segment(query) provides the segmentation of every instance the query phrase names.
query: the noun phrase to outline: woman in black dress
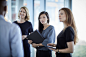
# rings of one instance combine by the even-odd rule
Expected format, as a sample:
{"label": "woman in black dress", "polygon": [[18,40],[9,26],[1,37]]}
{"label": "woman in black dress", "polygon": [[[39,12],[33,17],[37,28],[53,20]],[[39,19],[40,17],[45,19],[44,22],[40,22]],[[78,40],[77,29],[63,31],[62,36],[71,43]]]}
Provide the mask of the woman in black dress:
{"label": "woman in black dress", "polygon": [[50,43],[46,45],[56,47],[56,49],[48,48],[56,52],[56,57],[72,57],[71,53],[73,53],[74,48],[74,44],[76,44],[77,40],[77,33],[75,23],[73,16],[73,15],[70,9],[66,8],[61,8],[59,11],[59,18],[60,22],[63,22],[64,26],[63,30],[61,31],[57,37],[57,45],[55,44]]}
{"label": "woman in black dress", "polygon": [[[29,16],[29,12],[27,8],[25,7],[21,7],[19,11],[18,18],[19,16],[19,20],[18,21],[14,21],[15,24],[16,22],[17,26],[18,24],[20,28],[22,33],[23,46],[24,50],[24,57],[30,57],[30,44],[33,42],[31,40],[27,40],[26,38],[28,34],[29,36],[29,33],[33,32],[33,30],[31,22],[28,21],[30,17]],[[29,44],[28,45],[28,43],[29,43]]]}

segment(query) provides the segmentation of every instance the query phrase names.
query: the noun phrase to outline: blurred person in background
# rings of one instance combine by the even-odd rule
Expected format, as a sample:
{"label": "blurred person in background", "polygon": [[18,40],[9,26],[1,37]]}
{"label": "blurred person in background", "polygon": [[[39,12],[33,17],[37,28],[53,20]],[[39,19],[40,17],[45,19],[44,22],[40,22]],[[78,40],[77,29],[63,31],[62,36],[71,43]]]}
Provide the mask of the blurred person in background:
{"label": "blurred person in background", "polygon": [[28,9],[24,6],[20,8],[18,16],[19,20],[13,22],[15,23],[21,28],[22,34],[23,45],[24,51],[24,57],[30,57],[30,45],[32,42],[33,41],[26,39],[28,38],[26,38],[28,34],[29,36],[29,33],[33,32],[33,30],[31,22],[28,21],[30,18]]}

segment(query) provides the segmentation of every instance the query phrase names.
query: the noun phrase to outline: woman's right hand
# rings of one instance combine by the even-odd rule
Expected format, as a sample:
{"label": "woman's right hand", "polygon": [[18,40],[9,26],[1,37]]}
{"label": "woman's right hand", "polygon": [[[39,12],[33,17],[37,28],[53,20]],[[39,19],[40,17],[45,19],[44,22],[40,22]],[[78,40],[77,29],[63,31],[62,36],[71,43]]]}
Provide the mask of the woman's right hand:
{"label": "woman's right hand", "polygon": [[28,35],[22,35],[22,40],[24,40],[27,36]]}
{"label": "woman's right hand", "polygon": [[57,47],[56,46],[56,44],[50,43],[48,43],[47,46]]}

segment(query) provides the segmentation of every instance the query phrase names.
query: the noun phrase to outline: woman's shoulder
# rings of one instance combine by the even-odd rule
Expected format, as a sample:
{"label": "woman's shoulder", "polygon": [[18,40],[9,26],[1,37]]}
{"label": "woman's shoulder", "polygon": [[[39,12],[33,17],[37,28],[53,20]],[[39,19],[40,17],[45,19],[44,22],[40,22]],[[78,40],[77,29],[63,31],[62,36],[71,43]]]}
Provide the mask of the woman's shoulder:
{"label": "woman's shoulder", "polygon": [[50,25],[49,28],[49,30],[54,30],[54,26],[52,25]]}
{"label": "woman's shoulder", "polygon": [[69,31],[75,32],[74,31],[74,29],[70,26],[69,26],[64,30],[68,32]]}
{"label": "woman's shoulder", "polygon": [[15,23],[17,23],[17,21],[12,22]]}
{"label": "woman's shoulder", "polygon": [[25,22],[32,25],[33,24],[29,21],[27,21]]}
{"label": "woman's shoulder", "polygon": [[74,29],[70,26],[69,25],[66,29],[72,30]]}
{"label": "woman's shoulder", "polygon": [[49,26],[53,29],[54,29],[54,26],[52,25]]}

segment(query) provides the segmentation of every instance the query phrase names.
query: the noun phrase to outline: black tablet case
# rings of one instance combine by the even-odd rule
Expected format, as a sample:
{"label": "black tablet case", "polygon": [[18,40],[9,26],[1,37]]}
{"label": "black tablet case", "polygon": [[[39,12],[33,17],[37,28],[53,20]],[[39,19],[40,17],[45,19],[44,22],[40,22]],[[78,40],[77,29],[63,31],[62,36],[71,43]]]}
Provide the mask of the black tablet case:
{"label": "black tablet case", "polygon": [[27,36],[28,40],[32,40],[33,42],[34,43],[39,44],[37,43],[42,43],[44,39],[38,30],[35,30],[35,31],[31,33],[31,34]]}

